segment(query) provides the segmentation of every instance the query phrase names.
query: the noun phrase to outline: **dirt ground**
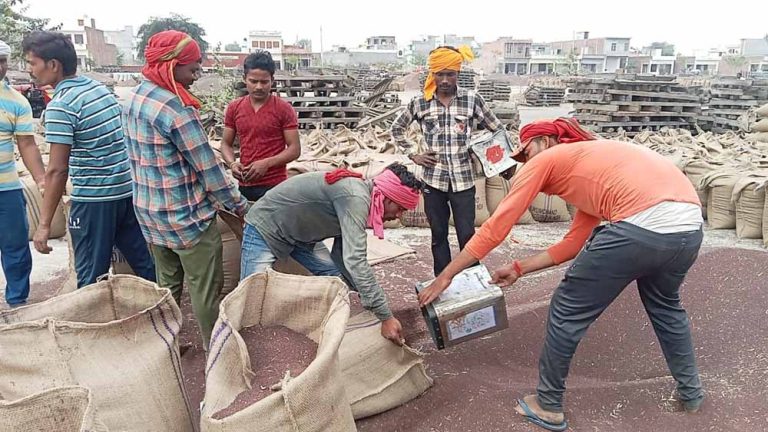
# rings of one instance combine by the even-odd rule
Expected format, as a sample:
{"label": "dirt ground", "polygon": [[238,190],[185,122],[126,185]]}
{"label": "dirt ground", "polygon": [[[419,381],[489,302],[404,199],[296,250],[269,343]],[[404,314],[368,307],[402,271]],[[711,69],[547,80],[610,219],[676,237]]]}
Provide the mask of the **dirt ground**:
{"label": "dirt ground", "polygon": [[[674,385],[634,286],[630,286],[593,325],[580,345],[571,367],[565,403],[566,416],[572,430],[673,432],[693,430],[732,431],[768,430],[768,409],[766,405],[768,374],[768,332],[763,321],[768,313],[768,255],[758,240],[737,240],[733,231],[706,231],[705,245],[682,290],[683,303],[691,319],[697,358],[707,397],[700,414],[685,415],[675,398]],[[387,240],[416,249],[418,258],[381,264],[375,267],[376,276],[386,291],[395,314],[403,323],[408,344],[424,352],[428,372],[436,384],[420,397],[400,407],[358,422],[359,431],[540,431],[514,414],[516,399],[533,392],[537,383],[537,365],[551,293],[560,281],[565,266],[524,277],[512,287],[504,289],[510,328],[442,351],[435,350],[416,303],[414,283],[431,278],[431,264],[428,229],[387,230]],[[484,263],[492,270],[514,258],[541,251],[567,232],[568,223],[516,226],[512,236],[517,243],[508,242],[492,253]],[[180,342],[192,346],[182,358],[186,387],[194,413],[203,397],[205,356],[187,296],[182,303],[185,319]],[[52,296],[66,277],[66,263],[57,258],[59,268],[35,254],[35,264],[46,267],[46,273],[33,279],[31,303]]]}

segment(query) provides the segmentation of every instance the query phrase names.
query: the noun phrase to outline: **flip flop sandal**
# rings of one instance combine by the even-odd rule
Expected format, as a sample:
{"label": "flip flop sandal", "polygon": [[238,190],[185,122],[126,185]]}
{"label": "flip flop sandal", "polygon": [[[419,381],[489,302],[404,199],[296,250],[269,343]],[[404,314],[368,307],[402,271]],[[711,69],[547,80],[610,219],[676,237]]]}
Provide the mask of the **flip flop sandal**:
{"label": "flip flop sandal", "polygon": [[528,421],[550,431],[556,431],[554,432],[565,431],[568,427],[568,423],[564,420],[561,424],[556,424],[548,422],[542,419],[532,411],[528,405],[521,399],[516,400],[521,408],[522,408],[526,415],[523,417]]}

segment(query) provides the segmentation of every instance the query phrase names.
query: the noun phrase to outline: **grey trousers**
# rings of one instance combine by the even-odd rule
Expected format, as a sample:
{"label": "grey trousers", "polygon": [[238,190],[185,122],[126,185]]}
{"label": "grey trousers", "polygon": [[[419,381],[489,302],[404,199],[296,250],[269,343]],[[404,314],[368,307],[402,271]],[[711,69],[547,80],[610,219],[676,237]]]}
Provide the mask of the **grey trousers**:
{"label": "grey trousers", "polygon": [[539,362],[538,402],[544,409],[555,412],[563,412],[562,401],[571,360],[581,339],[589,327],[623,290],[627,285],[636,280],[640,297],[652,324],[671,373],[677,382],[677,388],[681,401],[697,401],[704,397],[696,365],[688,317],[680,302],[679,289],[689,269],[696,260],[703,238],[702,231],[667,234],[660,234],[623,222],[597,227],[566,273],[551,299],[546,330],[546,337]]}

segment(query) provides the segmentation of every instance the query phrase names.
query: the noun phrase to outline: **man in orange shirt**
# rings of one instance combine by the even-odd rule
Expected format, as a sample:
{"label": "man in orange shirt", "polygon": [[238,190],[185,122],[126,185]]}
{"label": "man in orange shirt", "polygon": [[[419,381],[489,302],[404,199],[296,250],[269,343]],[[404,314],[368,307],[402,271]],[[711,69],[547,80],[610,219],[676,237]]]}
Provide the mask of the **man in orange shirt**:
{"label": "man in orange shirt", "polygon": [[431,302],[446,288],[457,273],[481,259],[503,241],[539,192],[557,195],[578,208],[570,230],[561,241],[542,253],[514,261],[494,272],[493,281],[504,288],[525,274],[550,267],[575,258],[551,299],[545,342],[539,361],[539,383],[536,394],[520,399],[516,411],[535,424],[554,431],[566,430],[562,401],[570,362],[580,340],[593,322],[632,281],[637,281],[639,294],[653,325],[685,410],[696,413],[704,397],[695,359],[688,318],[680,303],[680,284],[696,259],[703,238],[700,202],[690,182],[673,164],[651,150],[633,144],[597,139],[579,127],[574,119],[559,119],[526,125],[520,132],[520,145],[512,157],[525,164],[515,178],[510,191],[491,218],[482,226],[460,254],[418,298],[421,306]]}

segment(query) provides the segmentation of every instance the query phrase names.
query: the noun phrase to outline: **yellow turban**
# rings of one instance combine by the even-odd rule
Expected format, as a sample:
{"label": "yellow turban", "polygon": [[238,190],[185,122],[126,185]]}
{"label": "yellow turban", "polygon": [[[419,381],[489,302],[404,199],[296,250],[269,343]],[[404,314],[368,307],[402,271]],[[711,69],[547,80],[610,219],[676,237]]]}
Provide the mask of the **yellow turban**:
{"label": "yellow turban", "polygon": [[424,85],[424,95],[426,100],[430,100],[433,96],[436,90],[436,86],[434,74],[444,70],[460,71],[462,62],[465,61],[470,61],[474,59],[474,54],[469,46],[463,45],[456,50],[445,47],[441,47],[434,50],[429,54],[428,62],[429,72]]}

